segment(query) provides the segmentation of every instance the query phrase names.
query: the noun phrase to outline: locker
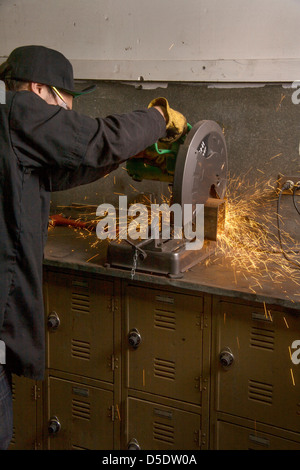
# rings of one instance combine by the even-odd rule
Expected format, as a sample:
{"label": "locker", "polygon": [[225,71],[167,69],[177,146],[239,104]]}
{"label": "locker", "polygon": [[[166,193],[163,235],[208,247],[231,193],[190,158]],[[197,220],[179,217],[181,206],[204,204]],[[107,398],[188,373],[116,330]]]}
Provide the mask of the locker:
{"label": "locker", "polygon": [[216,303],[213,316],[214,328],[213,334],[216,340],[212,361],[215,379],[215,409],[230,414],[248,418],[264,423],[298,432],[300,428],[300,399],[299,395],[300,373],[300,367],[291,362],[291,346],[294,340],[299,338],[300,320],[299,316],[268,309],[266,305],[259,306],[234,303],[221,301]]}
{"label": "locker", "polygon": [[196,413],[183,410],[170,406],[130,397],[127,404],[128,408],[127,443],[127,448],[145,450],[199,450],[201,447],[201,416]]}
{"label": "locker", "polygon": [[42,383],[24,377],[20,377],[13,374],[12,379],[13,418],[13,436],[9,448],[11,450],[27,450],[42,449],[43,442],[42,431],[42,408],[43,404],[42,399]]}
{"label": "locker", "polygon": [[114,419],[113,392],[109,390],[105,390],[94,386],[88,385],[83,380],[79,381],[71,381],[67,379],[55,377],[49,377],[49,383],[48,412],[48,450],[83,450],[87,449],[96,450],[114,449]]}
{"label": "locker", "polygon": [[133,286],[129,286],[126,295],[126,324],[124,340],[126,347],[128,378],[127,383],[128,388],[147,392],[196,404],[201,404],[202,375],[203,321],[203,297]]}
{"label": "locker", "polygon": [[114,349],[113,337],[114,327],[113,310],[112,306],[113,300],[113,283],[108,281],[95,278],[68,275],[50,272],[47,279],[46,288],[47,299],[46,310],[48,353],[48,368],[64,371],[102,380],[109,382],[113,382],[112,360]]}
{"label": "locker", "polygon": [[262,432],[255,429],[251,429],[231,423],[222,421],[217,421],[217,448],[214,450],[300,450],[300,442],[293,441],[287,438],[272,435],[272,428],[269,429],[269,432]]}

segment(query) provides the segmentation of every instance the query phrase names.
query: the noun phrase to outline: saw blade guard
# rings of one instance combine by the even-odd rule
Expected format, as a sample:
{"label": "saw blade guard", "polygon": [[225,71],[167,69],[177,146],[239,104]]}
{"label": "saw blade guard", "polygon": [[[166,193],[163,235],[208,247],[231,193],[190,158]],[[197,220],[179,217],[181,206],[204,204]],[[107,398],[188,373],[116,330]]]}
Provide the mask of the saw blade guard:
{"label": "saw blade guard", "polygon": [[173,203],[179,203],[183,209],[185,204],[205,204],[209,198],[223,199],[226,191],[228,166],[226,142],[221,128],[216,122],[209,120],[203,120],[194,125],[188,134],[184,142],[179,148],[176,160],[173,183]]}

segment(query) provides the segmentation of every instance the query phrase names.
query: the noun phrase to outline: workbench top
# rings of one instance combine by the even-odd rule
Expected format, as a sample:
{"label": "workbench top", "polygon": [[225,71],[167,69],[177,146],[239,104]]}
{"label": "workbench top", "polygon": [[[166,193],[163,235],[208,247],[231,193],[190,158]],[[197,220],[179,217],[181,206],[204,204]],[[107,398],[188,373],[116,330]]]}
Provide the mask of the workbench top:
{"label": "workbench top", "polygon": [[[179,279],[174,279],[167,276],[149,273],[135,272],[134,281],[149,283],[159,286],[166,286],[218,295],[244,299],[249,301],[264,302],[268,305],[275,305],[300,311],[300,270],[290,270],[291,274],[278,274],[278,267],[287,263],[281,254],[276,255],[278,262],[274,264],[274,269],[269,264],[267,271],[262,269],[251,272],[242,269],[234,264],[230,258],[216,252],[207,262],[203,262],[191,268]],[[45,249],[44,266],[62,269],[66,269],[131,280],[131,270],[119,269],[105,266],[106,260],[107,242],[98,240],[94,232],[66,227],[56,227],[49,230],[47,243]]]}

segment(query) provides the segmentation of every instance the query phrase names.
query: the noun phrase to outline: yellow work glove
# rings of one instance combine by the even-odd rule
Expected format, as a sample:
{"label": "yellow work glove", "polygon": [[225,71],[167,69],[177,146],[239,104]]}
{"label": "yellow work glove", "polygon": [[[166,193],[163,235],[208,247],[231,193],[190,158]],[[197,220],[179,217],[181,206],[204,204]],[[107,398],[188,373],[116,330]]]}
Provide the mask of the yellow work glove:
{"label": "yellow work glove", "polygon": [[166,131],[167,129],[166,137],[160,139],[161,142],[165,142],[170,143],[174,142],[187,133],[187,121],[185,117],[180,113],[170,108],[169,104],[166,98],[161,97],[155,99],[151,101],[147,108],[149,108],[157,106],[161,107],[164,113],[166,120]]}

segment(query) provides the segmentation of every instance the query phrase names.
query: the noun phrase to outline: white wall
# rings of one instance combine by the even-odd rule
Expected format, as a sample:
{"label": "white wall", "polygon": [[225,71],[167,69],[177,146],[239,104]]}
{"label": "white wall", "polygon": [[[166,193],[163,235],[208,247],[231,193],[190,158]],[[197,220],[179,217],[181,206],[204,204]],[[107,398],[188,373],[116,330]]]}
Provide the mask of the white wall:
{"label": "white wall", "polygon": [[142,76],[145,80],[162,81],[252,82],[287,82],[300,79],[300,0],[16,0],[0,0],[0,62],[16,47],[27,44],[40,44],[60,50],[73,62],[75,78],[125,80],[137,80]]}

